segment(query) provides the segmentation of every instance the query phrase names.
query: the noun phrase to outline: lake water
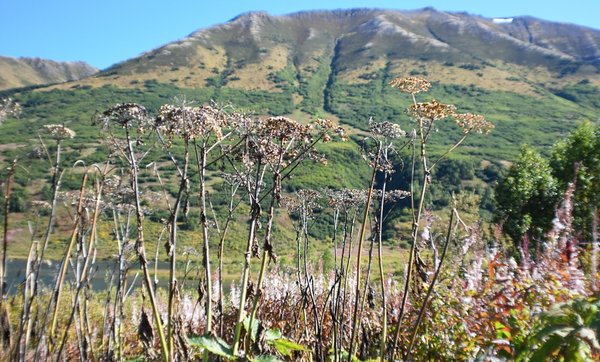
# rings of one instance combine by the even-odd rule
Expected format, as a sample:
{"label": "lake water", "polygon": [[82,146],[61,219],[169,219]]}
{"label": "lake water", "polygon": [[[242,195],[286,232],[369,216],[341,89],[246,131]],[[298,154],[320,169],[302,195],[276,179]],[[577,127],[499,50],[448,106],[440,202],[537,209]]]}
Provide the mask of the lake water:
{"label": "lake water", "polygon": [[[97,291],[106,289],[110,282],[111,278],[117,267],[116,261],[102,260],[96,262],[93,268],[91,282],[92,288]],[[14,294],[19,291],[24,281],[26,269],[26,260],[22,259],[9,259],[7,262],[7,294]],[[60,261],[44,262],[40,271],[40,277],[41,287],[54,287],[60,266]],[[159,287],[166,287],[168,282],[168,271],[168,263],[163,262],[158,264],[159,272]],[[142,281],[142,273],[136,262],[131,267],[128,276],[128,284],[134,280],[136,274],[138,274],[134,287],[138,287]],[[66,283],[75,283],[75,278],[73,270],[69,265],[67,273]],[[151,267],[151,276],[155,268]],[[116,276],[112,286],[116,284]]]}

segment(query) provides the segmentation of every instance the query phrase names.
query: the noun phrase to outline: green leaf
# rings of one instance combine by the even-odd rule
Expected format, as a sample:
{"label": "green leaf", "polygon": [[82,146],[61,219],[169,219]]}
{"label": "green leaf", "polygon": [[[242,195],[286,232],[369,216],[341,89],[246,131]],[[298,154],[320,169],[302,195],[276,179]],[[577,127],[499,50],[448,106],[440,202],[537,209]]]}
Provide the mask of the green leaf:
{"label": "green leaf", "polygon": [[531,355],[530,362],[543,362],[547,361],[547,358],[553,354],[556,350],[560,349],[561,345],[563,341],[563,337],[557,334],[553,334],[551,337],[546,340],[544,344],[543,344]]}
{"label": "green leaf", "polygon": [[280,329],[276,328],[277,329],[268,329],[265,333],[265,340],[268,341],[273,341],[279,339],[280,339],[283,337]]}
{"label": "green leaf", "polygon": [[250,316],[249,316],[245,318],[243,325],[246,331],[250,333],[251,340],[255,343],[257,335],[258,332],[259,320],[255,318],[252,322],[252,328],[250,328]]}
{"label": "green leaf", "polygon": [[234,357],[232,348],[223,340],[221,338],[207,335],[202,336],[192,337],[188,339],[188,343],[193,346],[196,346],[204,349],[214,354],[231,359],[235,358]]}
{"label": "green leaf", "polygon": [[591,361],[591,350],[589,345],[580,340],[575,339],[570,339],[564,354],[565,358],[565,361],[576,362],[582,362]]}
{"label": "green leaf", "polygon": [[307,350],[305,346],[296,343],[289,340],[285,338],[280,338],[275,340],[268,343],[273,345],[277,350],[280,353],[285,356],[290,357],[293,351],[305,351]]}
{"label": "green leaf", "polygon": [[538,332],[532,336],[532,342],[540,342],[544,340],[547,336],[552,335],[557,335],[561,337],[565,337],[566,336],[573,331],[573,328],[560,325],[550,325],[545,327]]}
{"label": "green leaf", "polygon": [[495,326],[496,334],[496,338],[499,339],[503,339],[510,340],[511,338],[511,334],[509,328],[505,326],[505,325],[498,321],[496,321],[494,325]]}
{"label": "green leaf", "polygon": [[125,359],[125,362],[142,362],[146,361],[145,357],[143,356],[136,356],[138,357],[134,357],[127,359]]}

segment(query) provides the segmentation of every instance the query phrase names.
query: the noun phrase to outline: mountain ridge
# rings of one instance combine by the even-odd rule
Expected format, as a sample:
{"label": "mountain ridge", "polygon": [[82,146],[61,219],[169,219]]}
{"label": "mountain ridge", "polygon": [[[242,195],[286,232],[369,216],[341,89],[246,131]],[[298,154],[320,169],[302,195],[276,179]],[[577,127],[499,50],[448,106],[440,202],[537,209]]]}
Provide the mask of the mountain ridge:
{"label": "mountain ridge", "polygon": [[23,57],[17,58],[4,56],[0,56],[0,90],[27,86],[74,81],[90,76],[98,72],[98,69],[82,61],[74,61],[62,62],[36,57]]}
{"label": "mountain ridge", "polygon": [[434,84],[432,93],[422,96],[423,100],[437,99],[464,106],[461,111],[482,113],[497,125],[493,137],[498,146],[493,148],[483,142],[464,149],[473,154],[484,154],[491,159],[510,159],[523,142],[547,146],[585,119],[598,120],[597,107],[600,103],[600,31],[569,24],[549,22],[531,17],[514,17],[510,23],[463,13],[442,12],[431,8],[407,11],[362,8],[336,11],[317,10],[276,16],[263,12],[244,13],[223,24],[194,31],[189,36],[153,49],[84,79],[36,89],[31,93],[22,93],[26,111],[29,99],[33,111],[42,113],[35,107],[51,92],[46,98],[63,99],[74,93],[70,107],[74,119],[81,119],[76,113],[84,94],[90,100],[85,105],[89,112],[116,102],[137,101],[154,110],[175,95],[182,94],[199,102],[217,101],[260,115],[286,115],[302,121],[318,117],[338,120],[357,131],[366,130],[368,118],[404,122],[409,102],[386,85],[396,76],[418,76],[426,78]]}
{"label": "mountain ridge", "polygon": [[[209,79],[217,76],[224,77],[230,88],[274,90],[276,86],[269,78],[289,65],[296,68],[297,75],[305,68],[318,66],[314,58],[325,57],[331,63],[336,45],[339,51],[334,64],[339,75],[364,72],[365,67],[388,68],[389,72],[401,73],[409,62],[416,60],[422,63],[439,64],[458,63],[465,66],[472,64],[480,68],[492,64],[499,68],[505,68],[505,78],[512,76],[520,77],[535,83],[554,81],[558,86],[566,83],[560,78],[573,83],[586,79],[600,85],[600,30],[564,23],[555,23],[527,16],[514,18],[511,23],[496,24],[492,19],[470,14],[442,12],[431,8],[407,11],[360,8],[362,9],[305,11],[284,15],[271,15],[265,12],[250,12],[241,14],[222,24],[193,31],[186,37],[148,51],[137,57],[118,63],[99,73],[85,84],[94,86],[108,84],[127,86],[151,79],[184,87],[202,87],[211,85]],[[548,75],[530,79],[531,72],[537,68]],[[441,69],[444,77],[460,71],[455,69]],[[485,87],[484,82],[469,79],[469,83]],[[356,82],[362,82],[355,76],[346,76]]]}

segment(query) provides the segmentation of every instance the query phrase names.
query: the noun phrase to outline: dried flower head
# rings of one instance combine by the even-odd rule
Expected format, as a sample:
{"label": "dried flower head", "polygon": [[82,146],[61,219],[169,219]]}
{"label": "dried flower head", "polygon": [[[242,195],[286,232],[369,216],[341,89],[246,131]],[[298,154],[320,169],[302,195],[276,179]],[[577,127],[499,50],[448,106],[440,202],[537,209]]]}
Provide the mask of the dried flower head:
{"label": "dried flower head", "polygon": [[416,119],[421,120],[433,121],[443,119],[453,115],[456,109],[456,107],[452,105],[447,105],[440,102],[436,100],[433,100],[430,102],[417,103],[408,108],[408,112],[410,116]]}
{"label": "dried flower head", "polygon": [[296,192],[294,197],[283,197],[282,202],[284,206],[288,211],[291,215],[298,216],[302,215],[311,216],[315,210],[320,207],[319,202],[321,195],[318,191],[312,190],[304,189]]}
{"label": "dried flower head", "polygon": [[53,138],[57,140],[67,139],[71,139],[75,137],[76,133],[72,130],[62,125],[53,124],[49,124],[47,125],[43,125],[46,130],[51,136]]}
{"label": "dried flower head", "polygon": [[96,196],[94,192],[89,190],[85,191],[82,198],[80,191],[63,191],[57,193],[57,200],[58,200],[68,207],[70,206],[74,208],[77,207],[81,198],[83,209],[90,209],[94,207],[96,200]]}
{"label": "dried flower head", "polygon": [[158,117],[154,120],[154,125],[157,130],[165,134],[171,139],[177,136],[189,140],[200,138],[213,134],[218,139],[222,139],[222,127],[227,124],[227,118],[224,113],[209,105],[205,105],[200,107],[178,106],[167,104],[160,108]]}
{"label": "dried flower head", "polygon": [[52,207],[50,203],[46,201],[38,200],[33,200],[32,199],[31,204],[32,209],[37,210],[35,211],[47,210],[51,210]]}
{"label": "dried flower head", "polygon": [[386,138],[395,139],[401,138],[406,136],[406,132],[397,124],[386,121],[382,122],[373,122],[371,118],[369,121],[369,129],[371,133],[375,136]]}
{"label": "dried flower head", "polygon": [[103,182],[103,187],[105,192],[107,193],[112,192],[116,192],[122,185],[122,178],[117,175],[113,175],[111,176],[106,178]]}
{"label": "dried flower head", "polygon": [[252,178],[250,178],[243,174],[233,173],[221,173],[220,176],[223,181],[231,186],[244,185]]}
{"label": "dried flower head", "polygon": [[490,122],[486,121],[483,115],[468,113],[462,114],[456,114],[453,116],[456,123],[462,130],[463,133],[468,133],[472,131],[479,133],[489,133],[495,126]]}
{"label": "dried flower head", "polygon": [[0,124],[4,122],[4,120],[10,116],[17,116],[21,113],[21,108],[19,104],[15,102],[12,98],[5,98],[0,100]]}
{"label": "dried flower head", "polygon": [[[399,190],[401,189],[397,189],[395,190],[391,190],[386,192],[385,195],[385,202],[396,202],[407,197],[411,194],[409,191]],[[375,198],[380,199],[381,199],[381,195],[382,191],[380,190],[375,190],[374,193]]]}
{"label": "dried flower head", "polygon": [[431,83],[423,78],[419,77],[399,77],[392,80],[389,84],[391,87],[398,88],[402,92],[412,94],[416,94],[422,92],[428,92],[431,87]]}
{"label": "dried flower head", "polygon": [[125,103],[121,104],[118,104],[105,111],[97,117],[97,122],[101,124],[104,129],[109,128],[111,122],[114,122],[123,127],[131,127],[135,122],[142,132],[148,121],[148,112],[145,107],[135,103]]}
{"label": "dried flower head", "polygon": [[293,139],[298,139],[305,142],[310,142],[312,139],[311,131],[312,127],[308,125],[304,125],[286,117],[279,116],[277,117],[270,117],[265,120],[263,129],[262,130],[263,135],[271,137],[283,141],[287,141]]}
{"label": "dried flower head", "polygon": [[317,130],[322,134],[322,138],[324,142],[328,142],[332,140],[332,134],[337,136],[343,141],[347,141],[346,131],[341,127],[335,124],[332,120],[326,119],[317,119],[315,123]]}
{"label": "dried flower head", "polygon": [[245,130],[245,134],[247,141],[247,146],[242,156],[242,160],[247,169],[251,168],[257,159],[274,165],[282,162],[281,166],[285,166],[289,160],[294,159],[302,155],[306,157],[312,156],[308,150],[312,145],[313,138],[313,127],[308,125],[304,125],[285,117],[271,117],[264,120],[257,119],[253,121],[246,120],[242,126]]}
{"label": "dried flower head", "polygon": [[360,206],[365,203],[367,198],[367,194],[366,190],[348,189],[344,189],[340,190],[328,190],[326,193],[328,197],[328,204],[332,207],[338,209],[347,209]]}

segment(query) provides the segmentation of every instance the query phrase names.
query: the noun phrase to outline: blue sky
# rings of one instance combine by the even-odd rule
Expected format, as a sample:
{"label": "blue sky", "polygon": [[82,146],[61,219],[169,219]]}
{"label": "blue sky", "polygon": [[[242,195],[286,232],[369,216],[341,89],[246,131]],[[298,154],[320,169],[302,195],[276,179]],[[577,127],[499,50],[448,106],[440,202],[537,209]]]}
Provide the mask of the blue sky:
{"label": "blue sky", "polygon": [[301,1],[223,0],[212,1],[192,0],[187,1],[121,0],[0,0],[0,55],[38,57],[62,61],[83,60],[101,69],[167,43],[184,37],[198,29],[225,22],[243,12],[261,10],[278,15],[302,10],[370,7],[408,10],[431,6],[443,11],[463,11],[488,17],[500,17],[529,15],[548,20],[578,24],[600,29],[600,0],[442,0],[352,1],[305,0]]}

